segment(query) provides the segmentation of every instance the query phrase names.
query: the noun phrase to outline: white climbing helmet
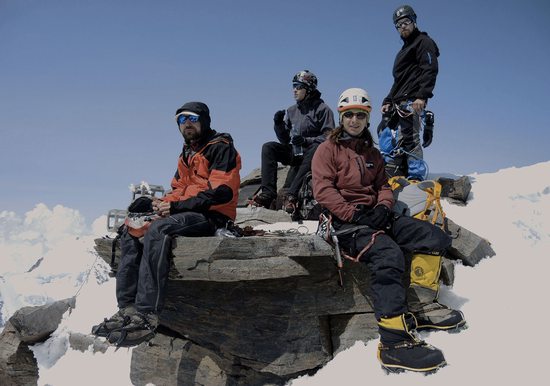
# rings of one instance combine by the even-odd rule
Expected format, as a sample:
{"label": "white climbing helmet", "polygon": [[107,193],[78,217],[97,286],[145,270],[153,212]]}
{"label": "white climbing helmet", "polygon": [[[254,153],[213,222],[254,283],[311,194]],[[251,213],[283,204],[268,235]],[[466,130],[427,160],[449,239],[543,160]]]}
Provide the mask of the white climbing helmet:
{"label": "white climbing helmet", "polygon": [[340,96],[338,100],[338,112],[341,112],[352,109],[357,109],[364,110],[370,113],[372,107],[370,102],[370,98],[366,90],[359,88],[351,88],[344,91]]}

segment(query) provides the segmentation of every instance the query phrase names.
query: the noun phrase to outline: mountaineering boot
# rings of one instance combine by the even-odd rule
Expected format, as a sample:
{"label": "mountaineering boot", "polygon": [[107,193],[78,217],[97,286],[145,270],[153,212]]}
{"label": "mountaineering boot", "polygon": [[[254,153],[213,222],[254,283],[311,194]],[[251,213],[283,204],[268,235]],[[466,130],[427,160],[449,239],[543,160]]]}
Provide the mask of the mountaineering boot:
{"label": "mountaineering boot", "polygon": [[260,207],[264,207],[270,210],[275,197],[269,194],[264,192],[261,192],[256,194],[254,196],[249,199],[249,203],[253,206]]}
{"label": "mountaineering boot", "polygon": [[120,309],[110,318],[104,318],[104,321],[101,323],[92,327],[92,334],[93,334],[99,337],[106,337],[114,330],[121,328],[130,322],[130,317],[137,312],[133,304]]}
{"label": "mountaineering boot", "polygon": [[378,324],[380,336],[380,341],[377,355],[383,369],[389,372],[400,372],[405,370],[419,372],[432,372],[446,365],[442,351],[416,338],[413,331],[416,325],[416,321],[413,314],[408,313],[389,318],[381,318]]}
{"label": "mountaineering boot", "polygon": [[297,198],[294,196],[290,194],[286,196],[284,201],[283,208],[287,213],[292,214],[297,210],[297,206],[298,202]]}
{"label": "mountaineering boot", "polygon": [[118,347],[128,347],[136,345],[149,340],[154,337],[156,329],[158,325],[158,316],[153,313],[149,313],[145,314],[140,312],[137,312],[130,316],[130,322],[121,328],[111,331],[107,338],[110,343],[114,344]]}
{"label": "mountaineering boot", "polygon": [[414,254],[412,258],[410,280],[410,285],[407,291],[408,310],[415,315],[417,322],[417,330],[433,329],[438,330],[446,330],[459,329],[465,326],[466,322],[463,313],[438,303],[439,280],[441,265],[441,255],[418,254]]}

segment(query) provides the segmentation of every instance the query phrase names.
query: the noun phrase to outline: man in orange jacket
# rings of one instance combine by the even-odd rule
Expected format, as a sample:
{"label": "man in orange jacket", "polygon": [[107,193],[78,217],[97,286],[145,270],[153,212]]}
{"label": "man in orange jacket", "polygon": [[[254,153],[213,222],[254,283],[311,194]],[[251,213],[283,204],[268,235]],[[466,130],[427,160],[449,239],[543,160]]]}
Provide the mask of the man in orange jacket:
{"label": "man in orange jacket", "polygon": [[180,131],[184,139],[183,150],[179,158],[177,169],[171,183],[172,190],[162,198],[153,198],[149,203],[151,211],[158,215],[158,219],[152,222],[143,237],[143,243],[125,227],[121,237],[121,258],[117,275],[116,295],[119,311],[91,330],[96,335],[106,337],[118,346],[133,346],[152,338],[158,323],[158,316],[162,310],[165,296],[164,292],[169,270],[169,254],[171,250],[171,241],[174,236],[213,236],[217,228],[224,227],[228,220],[235,220],[240,180],[239,171],[241,167],[241,160],[229,134],[218,133],[210,127],[211,120],[208,106],[200,102],[188,102],[177,110],[175,117]]}

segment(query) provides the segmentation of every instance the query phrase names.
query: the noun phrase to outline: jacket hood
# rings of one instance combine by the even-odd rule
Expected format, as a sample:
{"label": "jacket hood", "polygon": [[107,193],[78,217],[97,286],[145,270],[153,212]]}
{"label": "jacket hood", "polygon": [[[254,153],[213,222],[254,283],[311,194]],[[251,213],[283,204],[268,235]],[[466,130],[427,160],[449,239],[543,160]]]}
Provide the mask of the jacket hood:
{"label": "jacket hood", "polygon": [[201,137],[205,137],[211,129],[210,124],[211,124],[211,120],[208,106],[201,102],[192,101],[194,102],[187,102],[176,111],[176,116],[182,112],[187,111],[192,112],[199,115],[199,121],[201,124],[201,131],[202,129]]}
{"label": "jacket hood", "polygon": [[316,106],[321,103],[325,103],[324,102],[321,98],[321,93],[319,90],[315,89],[314,90],[307,94],[307,96],[302,100],[303,101],[297,102],[298,107],[302,110],[302,108],[308,109],[308,108]]}

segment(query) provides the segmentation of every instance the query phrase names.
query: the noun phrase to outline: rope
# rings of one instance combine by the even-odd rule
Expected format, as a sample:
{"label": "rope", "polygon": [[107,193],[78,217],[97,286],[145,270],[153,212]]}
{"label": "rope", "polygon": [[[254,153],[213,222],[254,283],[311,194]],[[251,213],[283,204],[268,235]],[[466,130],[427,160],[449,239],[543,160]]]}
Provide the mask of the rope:
{"label": "rope", "polygon": [[96,252],[95,254],[96,256],[94,261],[86,273],[85,278],[77,290],[73,297],[77,297],[85,284],[88,282],[92,269],[94,269],[97,262],[99,258],[99,254]]}
{"label": "rope", "polygon": [[277,235],[284,236],[288,235],[297,236],[305,236],[309,235],[309,230],[306,226],[302,225],[296,228],[291,228],[284,230],[267,231],[265,235],[269,236],[270,235],[276,236]]}

